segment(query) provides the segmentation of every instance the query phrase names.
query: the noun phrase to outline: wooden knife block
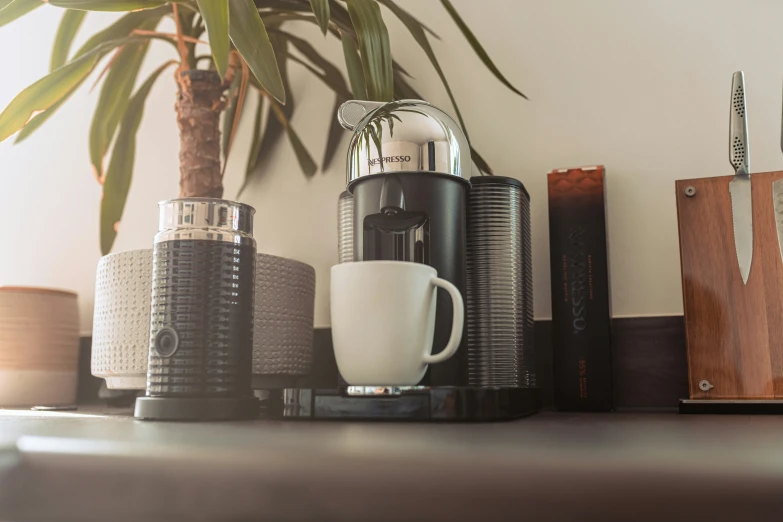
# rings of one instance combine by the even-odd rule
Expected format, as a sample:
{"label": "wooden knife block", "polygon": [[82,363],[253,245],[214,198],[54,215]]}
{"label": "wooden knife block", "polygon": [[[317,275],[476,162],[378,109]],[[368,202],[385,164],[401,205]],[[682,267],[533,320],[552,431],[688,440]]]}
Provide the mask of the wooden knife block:
{"label": "wooden knife block", "polygon": [[[676,181],[682,280],[689,375],[690,399],[770,399],[783,398],[783,264],[778,244],[773,208],[772,183],[783,177],[783,171],[752,174],[753,231],[753,261],[747,285],[743,285],[735,252],[729,184],[733,176],[692,179]],[[704,379],[714,387],[704,392],[698,385]],[[687,195],[691,186],[695,191],[691,197]]]}

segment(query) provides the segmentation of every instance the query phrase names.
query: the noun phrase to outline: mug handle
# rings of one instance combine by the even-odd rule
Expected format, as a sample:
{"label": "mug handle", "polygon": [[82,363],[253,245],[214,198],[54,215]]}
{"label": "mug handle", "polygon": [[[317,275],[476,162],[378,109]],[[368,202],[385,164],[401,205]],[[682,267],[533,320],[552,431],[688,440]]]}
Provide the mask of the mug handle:
{"label": "mug handle", "polygon": [[445,289],[449,294],[452,300],[453,306],[453,317],[452,328],[450,338],[445,348],[440,352],[434,355],[430,354],[426,354],[422,357],[424,362],[430,364],[439,363],[447,360],[452,357],[457,350],[462,339],[464,318],[464,306],[462,297],[458,289],[450,282],[434,276],[430,281],[432,285]]}

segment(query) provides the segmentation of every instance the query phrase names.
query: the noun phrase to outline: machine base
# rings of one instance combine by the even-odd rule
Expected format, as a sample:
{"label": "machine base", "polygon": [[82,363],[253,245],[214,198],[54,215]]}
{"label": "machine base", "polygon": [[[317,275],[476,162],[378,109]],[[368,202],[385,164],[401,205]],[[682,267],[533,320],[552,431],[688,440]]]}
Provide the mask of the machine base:
{"label": "machine base", "polygon": [[349,395],[346,390],[285,389],[279,394],[270,395],[266,410],[267,418],[296,419],[410,421],[494,421],[509,420],[531,415],[540,410],[541,402],[538,388],[421,387],[416,389],[405,390],[392,395]]}
{"label": "machine base", "polygon": [[134,415],[136,419],[145,420],[184,421],[209,421],[253,419],[259,417],[259,402],[255,397],[245,398],[184,398],[162,397],[145,397],[136,398]]}
{"label": "machine base", "polygon": [[682,399],[679,403],[679,414],[783,414],[783,400],[698,400]]}

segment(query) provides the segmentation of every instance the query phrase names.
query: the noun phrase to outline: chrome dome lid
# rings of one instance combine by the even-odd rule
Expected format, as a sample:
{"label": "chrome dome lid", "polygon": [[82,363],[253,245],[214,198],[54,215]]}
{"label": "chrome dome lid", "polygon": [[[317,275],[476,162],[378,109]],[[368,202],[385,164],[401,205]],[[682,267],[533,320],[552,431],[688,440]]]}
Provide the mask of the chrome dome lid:
{"label": "chrome dome lid", "polygon": [[338,111],[338,120],[343,127],[354,132],[348,149],[347,166],[347,186],[365,176],[395,172],[425,172],[451,175],[468,180],[471,176],[472,165],[469,145],[463,132],[451,117],[433,105],[420,100],[401,100],[387,103],[350,100],[341,105]]}

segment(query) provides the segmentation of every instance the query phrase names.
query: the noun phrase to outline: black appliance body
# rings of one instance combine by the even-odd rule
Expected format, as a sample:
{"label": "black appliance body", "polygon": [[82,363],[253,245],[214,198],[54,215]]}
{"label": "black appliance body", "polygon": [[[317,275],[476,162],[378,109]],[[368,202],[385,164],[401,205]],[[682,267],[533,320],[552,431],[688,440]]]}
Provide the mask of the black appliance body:
{"label": "black appliance body", "polygon": [[[425,172],[392,172],[363,177],[349,184],[348,190],[352,192],[354,200],[354,261],[390,260],[423,263],[437,269],[438,276],[451,282],[465,295],[466,273],[466,200],[470,185],[467,180],[453,175]],[[467,385],[467,350],[463,345],[449,361],[430,366],[420,385],[432,386],[454,386]],[[447,293],[439,291],[437,295],[436,318],[433,353],[445,347],[450,335],[453,309]]]}

